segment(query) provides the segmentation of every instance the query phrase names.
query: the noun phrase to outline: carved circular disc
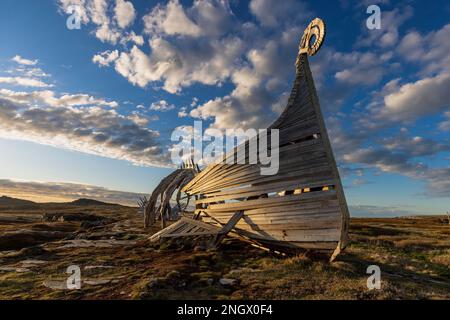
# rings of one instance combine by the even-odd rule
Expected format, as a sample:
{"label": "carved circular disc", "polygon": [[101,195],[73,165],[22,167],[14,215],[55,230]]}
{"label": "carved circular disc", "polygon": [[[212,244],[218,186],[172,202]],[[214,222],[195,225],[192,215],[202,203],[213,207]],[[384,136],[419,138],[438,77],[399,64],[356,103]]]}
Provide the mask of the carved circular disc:
{"label": "carved circular disc", "polygon": [[[311,21],[307,28],[305,30],[300,43],[300,54],[306,53],[310,56],[315,55],[320,48],[324,40],[325,36],[325,23],[320,18],[316,18]],[[312,43],[312,39],[315,41]]]}

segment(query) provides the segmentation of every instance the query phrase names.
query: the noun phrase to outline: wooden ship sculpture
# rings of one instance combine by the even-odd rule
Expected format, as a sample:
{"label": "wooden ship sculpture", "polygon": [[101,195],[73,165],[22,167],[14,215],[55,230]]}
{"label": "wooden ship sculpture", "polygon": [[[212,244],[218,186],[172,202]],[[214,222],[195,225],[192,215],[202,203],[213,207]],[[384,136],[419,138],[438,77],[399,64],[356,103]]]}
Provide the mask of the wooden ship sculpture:
{"label": "wooden ship sculpture", "polygon": [[[332,261],[345,248],[348,240],[349,214],[341,182],[320,107],[307,56],[314,56],[322,45],[325,35],[325,25],[321,19],[315,18],[307,27],[301,40],[296,65],[296,75],[292,91],[285,110],[269,129],[279,129],[279,172],[274,175],[260,175],[260,164],[231,164],[224,160],[240,155],[239,150],[248,149],[248,141],[239,146],[201,171],[192,162],[177,170],[162,181],[152,194],[145,208],[145,227],[151,225],[157,218],[161,219],[164,229],[149,238],[153,241],[169,238],[186,237],[214,236],[216,245],[226,235],[237,236],[260,246],[278,251],[288,251],[302,249],[328,252]],[[170,207],[169,202],[176,189],[178,202],[182,194],[195,198],[195,210],[166,228],[165,218]]]}

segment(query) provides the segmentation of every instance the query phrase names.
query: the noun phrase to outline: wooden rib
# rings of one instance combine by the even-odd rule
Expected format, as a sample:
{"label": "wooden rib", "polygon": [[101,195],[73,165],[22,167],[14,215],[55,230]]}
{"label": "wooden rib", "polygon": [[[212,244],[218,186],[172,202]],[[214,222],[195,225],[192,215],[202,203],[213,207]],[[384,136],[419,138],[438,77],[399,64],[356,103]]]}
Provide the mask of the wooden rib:
{"label": "wooden rib", "polygon": [[[243,143],[226,154],[222,159],[218,159],[184,186],[183,191],[189,194],[198,196],[196,203],[198,209],[197,213],[202,213],[204,221],[211,225],[222,227],[233,218],[237,211],[242,211],[242,216],[236,223],[232,233],[258,241],[262,244],[275,244],[280,246],[334,250],[334,258],[347,243],[348,223],[348,210],[335,160],[333,155],[311,73],[307,56],[303,54],[299,56],[297,73],[287,106],[278,119],[268,129],[279,129],[280,141],[278,174],[271,176],[261,176],[261,165],[248,163],[249,157],[248,152],[249,146],[257,137]],[[270,195],[279,191],[318,187],[333,186],[330,190],[254,199],[263,195]],[[226,164],[228,159],[235,159],[244,164]],[[195,227],[187,230],[189,232],[203,232]],[[270,147],[270,133],[267,143]]]}

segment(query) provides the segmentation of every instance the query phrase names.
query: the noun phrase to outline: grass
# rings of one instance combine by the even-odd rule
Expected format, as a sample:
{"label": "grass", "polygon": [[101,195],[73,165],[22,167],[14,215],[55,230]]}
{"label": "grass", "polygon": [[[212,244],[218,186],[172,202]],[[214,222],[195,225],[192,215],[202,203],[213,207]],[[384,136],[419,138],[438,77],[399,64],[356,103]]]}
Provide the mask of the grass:
{"label": "grass", "polygon": [[[352,219],[350,226],[350,244],[333,264],[304,253],[283,257],[260,250],[234,239],[227,239],[219,250],[202,250],[190,247],[181,248],[173,243],[166,243],[161,246],[150,244],[147,239],[149,233],[141,228],[142,222],[133,209],[123,207],[105,208],[83,208],[83,212],[103,215],[114,218],[116,222],[95,231],[102,238],[102,231],[108,239],[117,228],[121,230],[116,235],[117,240],[132,239],[131,243],[105,248],[61,248],[62,243],[58,241],[41,246],[8,253],[0,252],[0,267],[20,267],[24,259],[40,259],[48,262],[32,268],[27,272],[0,271],[0,299],[6,299],[450,299],[450,227],[442,217],[423,217],[415,219],[400,218],[386,219]],[[66,280],[66,268],[73,264],[80,265],[83,280],[110,279],[109,283],[101,285],[82,285],[82,290],[56,290],[43,286],[45,280]],[[57,223],[49,224],[39,221],[0,225],[0,232],[17,228],[28,228],[76,230],[73,223]],[[382,290],[368,290],[366,268],[374,263],[381,268]],[[221,278],[234,279],[233,284],[223,286],[220,282]],[[92,235],[94,230],[85,230],[85,234]],[[70,207],[73,212],[81,209]],[[94,266],[108,266],[103,268]]]}

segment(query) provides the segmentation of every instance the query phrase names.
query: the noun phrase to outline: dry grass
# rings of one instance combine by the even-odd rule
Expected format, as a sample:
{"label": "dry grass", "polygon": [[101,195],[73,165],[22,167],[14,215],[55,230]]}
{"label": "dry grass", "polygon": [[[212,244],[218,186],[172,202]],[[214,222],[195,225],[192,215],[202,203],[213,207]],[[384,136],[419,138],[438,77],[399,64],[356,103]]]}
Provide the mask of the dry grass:
{"label": "dry grass", "polygon": [[[220,250],[203,251],[198,248],[182,248],[170,243],[155,247],[146,240],[148,234],[157,230],[143,232],[141,220],[132,208],[116,207],[90,207],[81,209],[86,212],[112,217],[116,221],[102,228],[79,231],[79,225],[72,223],[19,222],[0,224],[0,232],[20,228],[77,230],[78,235],[95,243],[108,240],[125,241],[121,244],[108,247],[87,247],[61,248],[64,242],[58,241],[19,251],[0,253],[0,267],[21,268],[24,260],[32,259],[46,261],[41,265],[25,268],[24,272],[0,271],[0,298],[5,299],[329,299],[450,299],[450,228],[444,217],[426,217],[415,219],[352,219],[350,232],[351,244],[337,260],[331,264],[324,260],[312,259],[308,253],[285,257],[273,255],[232,239],[227,239]],[[83,284],[82,290],[57,290],[48,288],[42,284],[50,279],[63,281],[67,278],[66,267],[75,264],[81,267],[83,280],[105,279],[110,281],[105,284]],[[367,277],[366,268],[373,264],[380,266],[382,274],[382,290],[368,290],[366,286]],[[230,285],[223,285],[219,282],[223,278],[236,280]],[[81,208],[69,208],[73,212]]]}

